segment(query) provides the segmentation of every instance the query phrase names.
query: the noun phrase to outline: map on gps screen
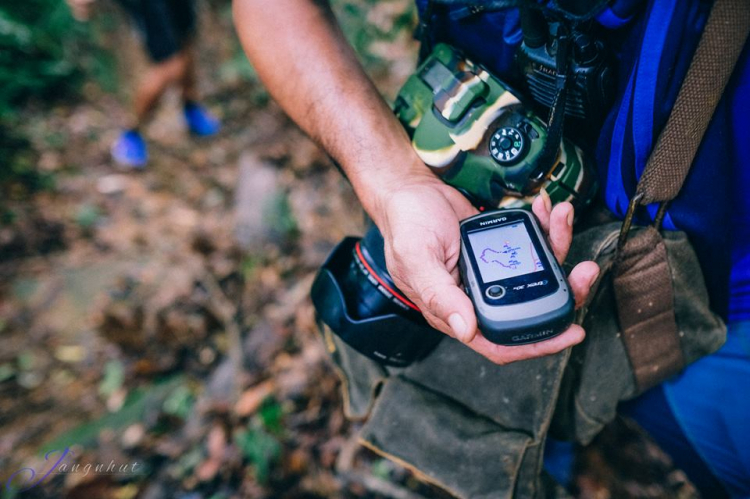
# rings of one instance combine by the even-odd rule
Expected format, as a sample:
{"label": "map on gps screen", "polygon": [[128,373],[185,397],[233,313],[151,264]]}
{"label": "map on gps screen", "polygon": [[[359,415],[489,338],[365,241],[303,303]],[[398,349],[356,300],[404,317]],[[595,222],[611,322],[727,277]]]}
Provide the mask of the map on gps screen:
{"label": "map on gps screen", "polygon": [[545,270],[523,222],[517,222],[499,227],[469,233],[468,237],[483,281],[486,283]]}

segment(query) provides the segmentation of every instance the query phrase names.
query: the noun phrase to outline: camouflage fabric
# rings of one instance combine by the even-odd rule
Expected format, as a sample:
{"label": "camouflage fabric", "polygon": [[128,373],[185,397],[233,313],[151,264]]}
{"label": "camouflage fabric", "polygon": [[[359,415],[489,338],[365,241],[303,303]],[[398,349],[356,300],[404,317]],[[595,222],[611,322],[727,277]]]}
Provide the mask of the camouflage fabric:
{"label": "camouflage fabric", "polygon": [[[527,207],[543,186],[554,203],[570,201],[580,209],[591,201],[598,187],[592,164],[580,148],[564,137],[561,141],[557,157],[541,181],[531,180],[548,138],[545,124],[508,86],[481,66],[465,58],[456,48],[438,43],[432,53],[402,87],[394,104],[394,111],[411,138],[413,147],[422,160],[447,183],[463,191],[486,207],[518,208]],[[517,159],[501,164],[491,156],[501,153],[491,144],[493,133],[517,128],[517,142],[510,142],[508,152]]]}

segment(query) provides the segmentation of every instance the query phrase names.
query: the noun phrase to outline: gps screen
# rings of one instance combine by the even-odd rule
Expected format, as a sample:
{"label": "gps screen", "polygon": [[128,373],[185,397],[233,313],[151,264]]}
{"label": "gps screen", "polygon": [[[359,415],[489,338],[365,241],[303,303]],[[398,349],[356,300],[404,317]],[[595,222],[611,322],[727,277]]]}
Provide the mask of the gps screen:
{"label": "gps screen", "polygon": [[523,222],[521,221],[499,227],[467,233],[482,280],[487,283],[545,270]]}

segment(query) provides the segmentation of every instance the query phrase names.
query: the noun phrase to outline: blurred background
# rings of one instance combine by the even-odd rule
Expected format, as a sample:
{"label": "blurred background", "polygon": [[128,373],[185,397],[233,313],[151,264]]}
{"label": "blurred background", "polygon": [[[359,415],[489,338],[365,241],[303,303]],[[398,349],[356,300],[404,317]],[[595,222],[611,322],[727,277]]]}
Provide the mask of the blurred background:
{"label": "blurred background", "polygon": [[[230,0],[198,0],[197,62],[199,88],[204,104],[224,123],[220,134],[209,139],[190,138],[180,118],[181,104],[178,92],[167,93],[145,130],[152,158],[143,172],[117,169],[109,150],[127,120],[134,84],[149,62],[126,14],[113,0],[98,0],[90,23],[76,22],[63,0],[26,0],[0,5],[0,480],[0,497],[222,499],[238,497],[389,497],[393,498],[448,497],[445,493],[419,482],[411,473],[357,445],[357,424],[344,420],[337,379],[317,334],[308,291],[318,266],[343,235],[363,233],[364,215],[350,188],[325,156],[274,106],[248,63],[233,31]],[[657,449],[620,427],[608,430],[591,448],[579,452],[578,483],[580,497],[691,497],[695,492]],[[411,0],[333,0],[335,11],[370,74],[387,97],[392,97],[414,67],[417,46],[411,37],[416,20]],[[67,448],[68,463],[91,464],[90,470],[44,475]]]}

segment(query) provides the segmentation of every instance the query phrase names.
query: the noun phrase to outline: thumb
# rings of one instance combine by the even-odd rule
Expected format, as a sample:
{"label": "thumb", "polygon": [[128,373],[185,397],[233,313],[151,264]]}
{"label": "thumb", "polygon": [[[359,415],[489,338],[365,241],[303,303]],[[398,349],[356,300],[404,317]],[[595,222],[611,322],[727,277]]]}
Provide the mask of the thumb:
{"label": "thumb", "polygon": [[455,282],[446,269],[441,269],[440,279],[426,285],[419,296],[425,318],[434,326],[446,333],[455,337],[464,343],[469,343],[477,334],[477,321],[472,303],[466,294]]}

